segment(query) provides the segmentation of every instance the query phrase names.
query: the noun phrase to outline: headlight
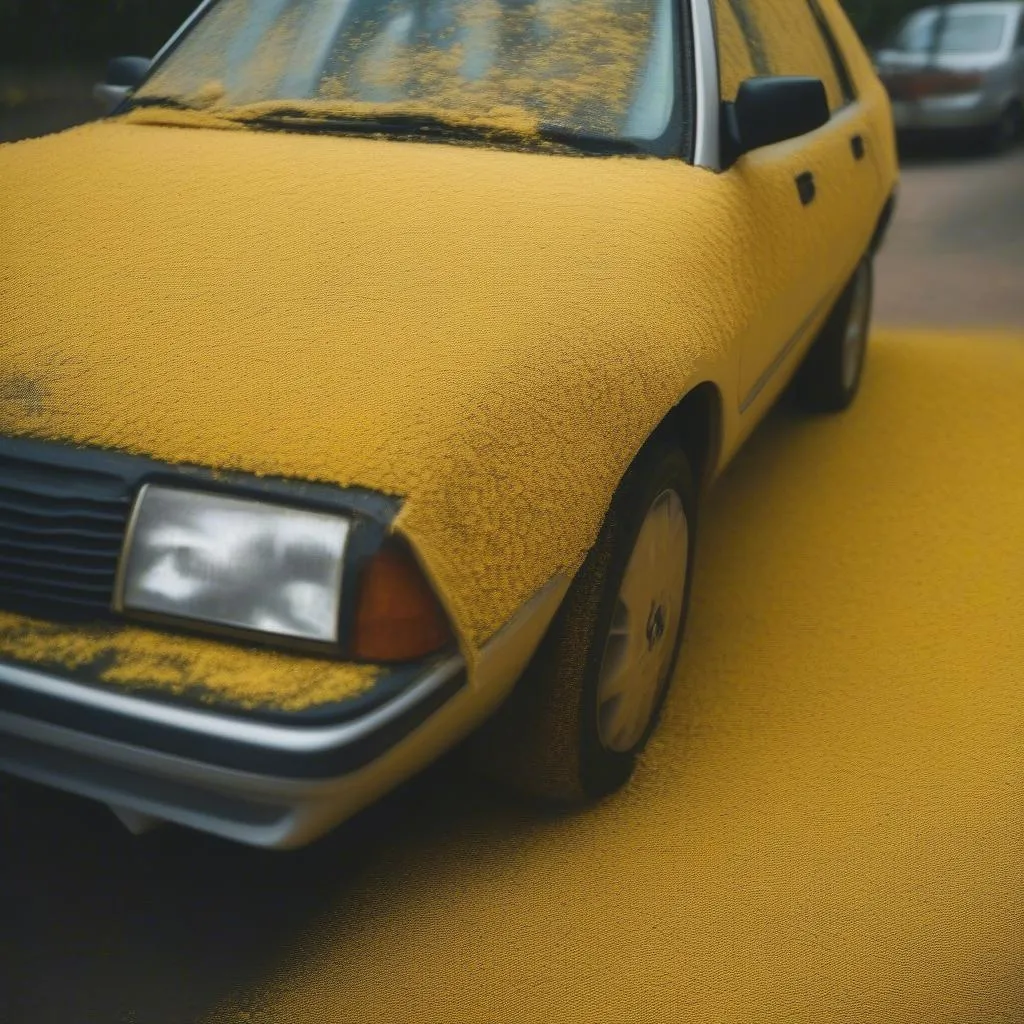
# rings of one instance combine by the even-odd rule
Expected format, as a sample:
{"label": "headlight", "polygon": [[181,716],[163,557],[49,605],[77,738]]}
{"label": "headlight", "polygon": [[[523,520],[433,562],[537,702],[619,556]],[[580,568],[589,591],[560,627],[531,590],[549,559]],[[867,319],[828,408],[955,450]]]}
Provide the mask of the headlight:
{"label": "headlight", "polygon": [[341,584],[349,522],[339,516],[284,507],[256,501],[152,485],[146,485],[138,498],[122,571],[119,606],[125,609],[280,636],[332,643],[339,642]]}

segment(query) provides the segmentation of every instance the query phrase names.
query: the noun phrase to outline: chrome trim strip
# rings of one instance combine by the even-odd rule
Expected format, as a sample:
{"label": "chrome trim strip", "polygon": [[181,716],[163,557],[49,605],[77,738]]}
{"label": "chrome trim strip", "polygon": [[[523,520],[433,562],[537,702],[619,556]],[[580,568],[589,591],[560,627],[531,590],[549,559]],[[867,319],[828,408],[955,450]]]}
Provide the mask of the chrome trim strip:
{"label": "chrome trim strip", "polygon": [[756,400],[764,389],[779,370],[793,350],[806,335],[810,327],[828,305],[836,300],[836,292],[831,292],[815,306],[813,310],[802,323],[795,334],[790,338],[778,353],[772,362],[753,386],[751,390],[740,406],[740,413],[744,414]]}
{"label": "chrome trim strip", "polygon": [[183,34],[197,21],[216,0],[203,0],[196,8],[158,51],[151,62],[152,69],[178,41]]}
{"label": "chrome trim strip", "polygon": [[314,754],[351,743],[379,729],[427,697],[465,667],[463,658],[455,655],[393,700],[355,721],[327,727],[283,726],[229,717],[212,711],[208,712],[166,705],[135,696],[102,690],[65,680],[49,674],[7,665],[0,665],[0,682],[11,684],[73,704],[108,713],[208,737],[282,752]]}
{"label": "chrome trim strip", "polygon": [[713,0],[690,0],[693,31],[697,121],[695,131],[694,165],[718,172],[721,168],[720,147],[720,93],[718,59],[713,8]]}
{"label": "chrome trim strip", "polygon": [[126,527],[118,560],[111,605],[111,611],[120,614],[124,614],[123,594],[126,581],[127,561],[134,542],[134,538],[141,509],[143,496],[150,485],[145,483],[132,498],[132,507]]}
{"label": "chrome trim strip", "polygon": [[530,598],[483,646],[470,676],[472,685],[505,694],[511,691],[547,631],[571,584],[571,580],[565,573],[558,573]]}

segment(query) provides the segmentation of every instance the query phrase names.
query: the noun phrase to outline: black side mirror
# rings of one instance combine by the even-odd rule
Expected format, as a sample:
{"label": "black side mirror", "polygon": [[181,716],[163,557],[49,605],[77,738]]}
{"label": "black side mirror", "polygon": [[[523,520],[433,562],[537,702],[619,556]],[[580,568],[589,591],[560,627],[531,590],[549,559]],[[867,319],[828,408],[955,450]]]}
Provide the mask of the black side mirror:
{"label": "black side mirror", "polygon": [[123,56],[111,59],[108,63],[105,82],[109,85],[125,87],[133,89],[139,86],[149,72],[152,62],[148,58],[136,56]]}
{"label": "black side mirror", "polygon": [[150,70],[152,63],[151,59],[135,56],[125,56],[115,58],[109,61],[104,82],[97,84],[93,91],[94,98],[104,109],[104,114],[110,114],[144,81]]}
{"label": "black side mirror", "polygon": [[747,152],[808,134],[827,124],[831,116],[825,84],[815,77],[754,77],[743,82],[733,103],[725,105],[723,113],[723,140],[724,162],[728,167]]}

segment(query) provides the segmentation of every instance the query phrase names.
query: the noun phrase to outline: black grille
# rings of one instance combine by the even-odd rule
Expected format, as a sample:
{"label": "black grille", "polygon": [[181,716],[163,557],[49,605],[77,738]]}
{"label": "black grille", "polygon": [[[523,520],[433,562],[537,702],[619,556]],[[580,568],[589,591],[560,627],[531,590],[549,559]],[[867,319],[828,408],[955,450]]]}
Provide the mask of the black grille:
{"label": "black grille", "polygon": [[[119,558],[134,497],[144,483],[180,486],[302,506],[350,516],[362,540],[352,542],[352,550],[371,552],[401,508],[400,500],[360,489],[208,470],[196,466],[170,465],[127,453],[0,435],[0,609],[51,620],[80,622],[117,619],[111,608]],[[354,560],[349,570],[356,575],[361,565]]]}
{"label": "black grille", "polygon": [[118,560],[131,506],[130,486],[121,476],[7,455],[0,451],[0,607],[12,611],[74,619],[107,617],[110,613]]}

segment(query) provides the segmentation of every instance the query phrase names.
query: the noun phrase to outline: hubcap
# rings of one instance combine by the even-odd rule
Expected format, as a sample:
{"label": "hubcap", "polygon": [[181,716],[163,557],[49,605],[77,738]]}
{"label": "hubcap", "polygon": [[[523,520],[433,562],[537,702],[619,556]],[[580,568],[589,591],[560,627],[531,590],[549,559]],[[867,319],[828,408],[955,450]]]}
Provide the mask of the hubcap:
{"label": "hubcap", "polygon": [[867,265],[862,265],[857,274],[853,297],[842,346],[842,381],[845,391],[851,391],[855,386],[860,374],[867,342],[868,325],[870,314],[870,279]]}
{"label": "hubcap", "polygon": [[617,596],[611,627],[607,638],[598,681],[597,710],[598,737],[606,749],[621,753],[633,749],[644,736],[671,669],[681,625],[688,559],[689,529],[683,505],[675,490],[666,490],[652,503],[639,532]]}

